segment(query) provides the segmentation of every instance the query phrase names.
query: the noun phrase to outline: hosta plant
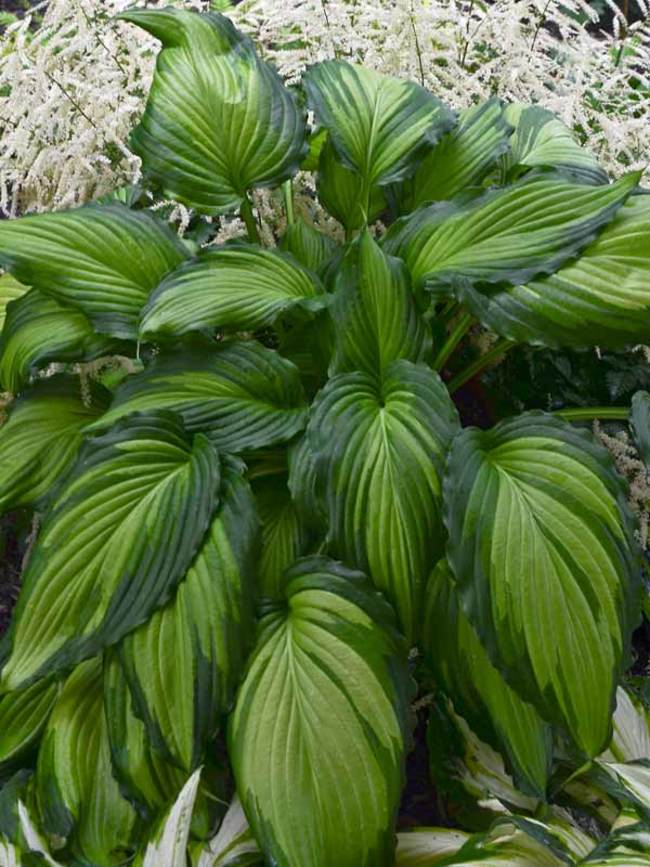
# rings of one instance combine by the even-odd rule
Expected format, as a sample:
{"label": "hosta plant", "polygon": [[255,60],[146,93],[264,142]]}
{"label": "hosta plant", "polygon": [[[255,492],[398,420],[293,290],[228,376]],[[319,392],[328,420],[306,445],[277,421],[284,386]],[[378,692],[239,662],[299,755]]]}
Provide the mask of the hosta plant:
{"label": "hosta plant", "polygon": [[[193,210],[191,231],[183,240],[131,190],[79,209],[0,222],[1,299],[0,388],[12,395],[0,433],[0,507],[34,511],[37,525],[13,619],[0,653],[0,826],[7,859],[67,864],[183,865],[189,851],[200,866],[265,862],[286,867],[385,867],[437,863],[554,864],[621,851],[600,839],[624,807],[646,822],[647,756],[615,753],[612,718],[642,602],[641,564],[625,488],[608,453],[577,420],[599,416],[627,419],[627,407],[520,415],[485,429],[463,426],[453,398],[460,386],[515,343],[616,348],[647,342],[650,334],[650,202],[635,172],[612,180],[552,115],[541,109],[492,100],[459,113],[420,86],[333,59],[309,68],[299,88],[289,89],[224,15],[136,8],[121,17],[155,35],[162,45],[146,110],[131,139],[150,189]],[[479,811],[463,831],[425,832],[395,841],[417,686],[430,704],[429,753],[439,790],[473,790]],[[342,229],[327,237],[293,213],[291,178],[298,171],[315,173],[315,195]],[[287,226],[275,246],[263,245],[252,192],[277,188]],[[498,337],[490,350],[464,370],[454,363],[454,352],[480,323]],[[612,811],[596,815],[598,833],[586,842],[559,808],[588,811],[598,799]],[[217,223],[238,212],[248,233],[223,245],[210,243]],[[647,396],[635,403],[635,432],[645,449],[649,438]],[[521,814],[487,829],[497,803]],[[234,790],[238,794],[216,837],[212,835]]]}

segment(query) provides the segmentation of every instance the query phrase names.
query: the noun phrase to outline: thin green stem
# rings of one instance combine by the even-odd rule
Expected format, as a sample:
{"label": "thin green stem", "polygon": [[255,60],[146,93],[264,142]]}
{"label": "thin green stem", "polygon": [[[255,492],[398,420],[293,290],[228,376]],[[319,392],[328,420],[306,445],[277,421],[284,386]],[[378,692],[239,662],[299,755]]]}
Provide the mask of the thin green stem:
{"label": "thin green stem", "polygon": [[506,339],[502,339],[486,352],[452,378],[447,387],[449,392],[453,394],[459,388],[486,368],[494,361],[502,356],[510,350],[517,342]]}
{"label": "thin green stem", "polygon": [[256,221],[253,214],[251,202],[246,195],[242,201],[240,212],[247,229],[249,241],[253,243],[261,244],[261,240]]}
{"label": "thin green stem", "polygon": [[630,416],[630,407],[597,407],[584,407],[563,409],[555,411],[554,414],[569,421],[588,421],[597,419],[626,421]]}
{"label": "thin green stem", "polygon": [[471,326],[474,321],[474,317],[468,313],[463,313],[459,318],[433,362],[433,368],[436,370],[441,370],[455,349],[461,341]]}
{"label": "thin green stem", "polygon": [[293,225],[295,221],[292,185],[291,179],[289,179],[283,183],[283,193],[287,223],[289,226]]}

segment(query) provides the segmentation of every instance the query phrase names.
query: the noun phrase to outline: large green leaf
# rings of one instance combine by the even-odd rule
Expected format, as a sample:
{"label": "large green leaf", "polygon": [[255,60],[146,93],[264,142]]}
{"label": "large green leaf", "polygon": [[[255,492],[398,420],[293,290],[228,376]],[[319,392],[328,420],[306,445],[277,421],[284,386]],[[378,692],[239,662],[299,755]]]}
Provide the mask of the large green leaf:
{"label": "large green leaf", "polygon": [[135,712],[146,724],[149,738],[156,749],[188,773],[198,766],[207,741],[216,733],[222,717],[230,710],[246,659],[253,630],[254,574],[258,537],[258,523],[251,491],[242,477],[243,464],[232,461],[225,464],[220,507],[202,547],[172,601],[151,616],[148,622],[127,636],[120,645],[120,659],[133,695]]}
{"label": "large green leaf", "polygon": [[89,361],[104,355],[125,351],[129,344],[95,333],[90,322],[81,310],[65,306],[35,288],[8,305],[4,327],[0,337],[0,388],[15,393],[20,392],[32,373],[52,362]]}
{"label": "large green leaf", "polygon": [[578,259],[565,265],[554,274],[532,280],[524,285],[500,286],[487,292],[466,285],[460,295],[470,310],[495,332],[516,340],[549,346],[587,347],[597,345],[616,349],[646,341],[650,334],[650,194],[631,197],[596,240],[585,248]]}
{"label": "large green leaf", "polygon": [[122,796],[111,769],[111,760],[103,702],[101,658],[93,658],[80,664],[67,679],[50,717],[39,753],[36,779],[39,805],[46,829],[59,837],[70,838],[73,851],[80,862],[105,867],[122,863],[127,856],[136,817],[135,811]]}
{"label": "large green leaf", "polygon": [[452,699],[457,712],[461,714],[477,734],[503,753],[518,784],[524,791],[539,798],[544,798],[551,769],[552,749],[551,729],[539,716],[535,708],[521,699],[493,666],[474,629],[464,614],[447,562],[442,559],[433,572],[427,587],[425,616],[422,637],[426,658],[436,677],[436,681]]}
{"label": "large green leaf", "polygon": [[639,391],[632,397],[631,416],[631,422],[635,441],[640,454],[645,463],[650,467],[650,393],[643,391]]}
{"label": "large green leaf", "polygon": [[5,320],[7,305],[13,301],[18,299],[28,291],[28,288],[19,282],[9,273],[0,273],[0,331],[1,333]]}
{"label": "large green leaf", "polygon": [[529,106],[519,103],[507,105],[505,112],[505,120],[514,127],[510,152],[504,155],[500,169],[503,180],[511,179],[534,167],[556,168],[568,171],[580,182],[590,184],[605,184],[609,181],[607,173],[598,163],[594,156],[576,142],[571,131],[554,113],[539,106]]}
{"label": "large green leaf", "polygon": [[70,376],[59,375],[38,382],[16,399],[9,409],[7,419],[0,427],[0,511],[35,503],[50,493],[53,485],[71,466],[81,445],[85,426],[95,420],[107,407],[110,395],[97,385],[90,390],[88,403],[83,401],[79,379]]}
{"label": "large green leaf", "polygon": [[260,624],[258,640],[229,725],[229,751],[240,796],[254,833],[270,863],[290,867],[317,864],[326,867],[391,867],[395,842],[394,825],[401,792],[404,758],[410,735],[410,682],[406,664],[406,645],[394,628],[391,609],[363,576],[323,557],[299,561],[285,574],[285,602],[265,615]]}
{"label": "large green leaf", "polygon": [[262,863],[262,854],[252,832],[245,815],[239,797],[235,796],[229,807],[227,812],[222,821],[217,834],[200,852],[196,860],[196,867],[243,867],[247,865],[261,867]]}
{"label": "large green leaf", "polygon": [[199,788],[201,769],[197,769],[189,778],[172,806],[161,821],[146,849],[135,861],[136,867],[187,867],[187,849],[193,810]]}
{"label": "large green leaf", "polygon": [[478,284],[523,283],[541,274],[551,273],[575,256],[611,220],[638,184],[640,174],[634,171],[611,185],[587,186],[555,174],[541,174],[526,178],[513,186],[488,191],[477,199],[462,203],[444,203],[421,208],[411,216],[397,222],[386,237],[386,250],[405,259],[416,285],[423,284],[432,291],[443,292]]}
{"label": "large green leaf", "polygon": [[151,366],[137,376],[130,377],[119,387],[109,411],[91,427],[96,430],[107,427],[133,411],[171,410],[180,414],[188,432],[204,432],[217,448],[232,452],[261,447],[288,440],[305,427],[308,412],[298,370],[292,363],[255,342],[222,343],[212,351],[158,356]]}
{"label": "large green leaf", "polygon": [[64,304],[79,308],[90,319],[97,331],[121,338],[131,338],[136,335],[138,315],[149,295],[166,273],[177,267],[188,256],[185,247],[166,225],[146,211],[134,211],[123,205],[117,203],[103,206],[91,205],[68,211],[32,215],[13,220],[0,221],[0,263],[22,282],[38,289]]}
{"label": "large green leaf", "polygon": [[418,311],[411,287],[408,272],[401,261],[385,254],[373,239],[366,229],[349,249],[343,261],[335,284],[336,292],[331,312],[335,325],[335,349],[330,369],[333,374],[358,370],[372,374],[381,372],[392,362],[400,358],[415,362],[422,361],[430,350],[430,332]]}
{"label": "large green leaf", "polygon": [[317,120],[328,130],[331,142],[342,163],[360,176],[362,184],[358,201],[362,213],[369,214],[372,187],[402,180],[413,172],[420,157],[438,141],[442,135],[455,125],[455,114],[425,89],[414,83],[382,75],[370,69],[336,60],[328,60],[310,67],[303,77],[303,84]]}
{"label": "large green leaf", "polygon": [[422,161],[413,177],[406,182],[399,194],[400,210],[404,213],[411,211],[425,203],[449,199],[480,184],[497,159],[508,150],[513,127],[506,121],[501,100],[493,98],[460,112],[458,126],[444,135],[438,144]]}
{"label": "large green leaf", "polygon": [[355,170],[347,167],[337,156],[335,149],[328,139],[321,150],[318,168],[317,187],[319,203],[342,224],[348,233],[376,220],[387,206],[385,192],[381,187],[374,185],[364,192],[364,177]]}
{"label": "large green leaf", "polygon": [[48,678],[35,683],[25,690],[10,693],[0,698],[0,768],[12,761],[34,745],[37,741],[47,721],[49,714],[58,694],[59,686]]}
{"label": "large green leaf", "polygon": [[12,652],[2,671],[2,690],[15,689],[52,670],[62,669],[116,642],[149,617],[153,610],[164,604],[189,565],[209,525],[217,501],[220,471],[219,456],[204,436],[188,437],[176,415],[162,414],[136,414],[117,424],[110,432],[87,443],[44,522],[24,576],[22,588],[8,637]]}
{"label": "large green leaf", "polygon": [[609,741],[614,695],[631,631],[638,616],[638,572],[632,519],[625,500],[624,482],[616,474],[610,454],[588,433],[545,413],[533,412],[503,422],[489,432],[468,428],[456,437],[450,454],[445,481],[445,520],[449,534],[448,554],[466,612],[494,662],[525,699],[536,705],[543,717],[563,726],[581,751],[591,757],[599,754]]}
{"label": "large green leaf", "polygon": [[160,285],[145,309],[140,331],[145,337],[181,335],[191,331],[217,327],[242,330],[259,328],[273,324],[277,317],[295,308],[314,312],[328,301],[315,277],[288,254],[240,244],[210,250],[179,269]]}
{"label": "large green leaf", "polygon": [[258,58],[251,41],[236,30],[227,18],[216,13],[200,15],[187,10],[167,8],[130,10],[119,16],[151,32],[163,44],[145,113],[131,140],[132,149],[142,158],[144,172],[159,183],[168,197],[184,202],[202,213],[216,214],[237,209],[249,188],[276,184],[296,172],[307,149],[304,113],[297,106],[293,94],[285,88],[275,70]]}
{"label": "large green leaf", "polygon": [[381,381],[364,372],[342,374],[332,378],[316,399],[307,432],[324,494],[329,523],[329,541],[337,556],[365,571],[396,607],[402,627],[409,641],[415,637],[422,607],[424,587],[432,565],[441,555],[444,542],[441,515],[441,482],[446,452],[458,425],[457,413],[439,376],[425,366],[398,359],[387,367]]}

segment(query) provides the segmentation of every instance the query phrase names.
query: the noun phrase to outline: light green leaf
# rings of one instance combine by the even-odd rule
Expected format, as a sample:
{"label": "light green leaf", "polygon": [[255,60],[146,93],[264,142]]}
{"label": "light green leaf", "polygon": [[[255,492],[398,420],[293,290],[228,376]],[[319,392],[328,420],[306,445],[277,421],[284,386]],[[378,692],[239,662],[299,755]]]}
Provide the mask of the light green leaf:
{"label": "light green leaf", "polygon": [[0,264],[21,281],[38,289],[62,303],[79,309],[88,316],[97,331],[119,338],[136,337],[138,316],[150,293],[168,272],[177,267],[187,256],[184,246],[165,224],[148,212],[132,210],[118,203],[103,206],[89,205],[73,210],[32,215],[13,220],[0,221]]}
{"label": "light green leaf", "polygon": [[626,762],[644,759],[650,760],[650,712],[624,688],[618,687],[616,694],[616,708],[613,715],[613,736],[607,750],[602,754],[601,759],[608,762]]}
{"label": "light green leaf", "polygon": [[239,798],[235,795],[226,814],[223,819],[217,834],[200,853],[196,862],[196,867],[244,867],[244,865],[262,865],[262,854],[253,835],[245,815]]}
{"label": "light green leaf", "polygon": [[296,172],[307,150],[305,117],[273,68],[259,59],[250,40],[235,29],[229,19],[217,13],[200,15],[187,9],[130,9],[118,17],[134,23],[151,33],[162,42],[163,48],[158,57],[155,76],[144,116],[131,137],[131,146],[142,159],[145,173],[161,185],[167,197],[183,202],[204,214],[217,214],[237,209],[250,188],[278,184]]}
{"label": "light green leaf", "polygon": [[175,802],[163,819],[160,826],[143,855],[137,858],[135,864],[139,867],[187,867],[187,849],[193,810],[198,791],[200,781],[201,769],[199,768],[190,776]]}
{"label": "light green leaf", "polygon": [[529,106],[519,103],[512,103],[505,108],[505,120],[514,127],[510,152],[504,155],[501,166],[501,175],[503,180],[515,178],[523,172],[534,167],[554,168],[568,171],[580,182],[588,184],[606,184],[608,180],[607,172],[601,168],[593,155],[577,143],[568,127],[552,112],[538,106]]}
{"label": "light green leaf", "polygon": [[463,612],[455,585],[446,561],[441,559],[427,584],[425,617],[422,633],[422,641],[426,658],[434,673],[436,681],[452,699],[456,711],[464,717],[475,732],[504,755],[517,784],[527,794],[544,799],[551,770],[552,750],[552,735],[550,727],[540,717],[534,707],[522,700],[493,666],[474,629]]}
{"label": "light green leaf", "polygon": [[172,601],[124,639],[119,647],[120,659],[133,696],[135,713],[145,722],[150,741],[158,751],[187,772],[194,770],[200,762],[207,741],[216,734],[222,717],[230,711],[252,639],[254,606],[254,580],[258,538],[258,524],[253,497],[247,482],[242,478],[243,464],[231,460],[224,467],[220,509],[213,521],[204,543]]}
{"label": "light green leaf", "polygon": [[564,727],[583,754],[597,756],[609,741],[614,694],[632,629],[638,616],[638,570],[631,515],[626,503],[624,484],[614,469],[611,455],[586,432],[545,413],[531,412],[501,423],[489,432],[468,428],[455,437],[445,476],[445,522],[450,536],[447,551],[466,613],[493,660],[523,698],[535,705],[543,717]]}
{"label": "light green leaf", "polygon": [[409,641],[414,640],[422,612],[424,588],[432,564],[441,556],[444,540],[441,517],[441,481],[447,449],[458,427],[458,415],[439,376],[427,367],[399,359],[386,368],[382,382],[363,372],[343,374],[333,377],[315,400],[307,433],[324,495],[329,524],[329,541],[336,555],[364,570],[397,608],[401,625]]}
{"label": "light green leaf", "polygon": [[58,685],[47,678],[35,683],[25,690],[10,693],[0,698],[0,768],[11,762],[35,744],[42,732],[59,691]]}
{"label": "light green leaf", "polygon": [[317,864],[327,867],[391,867],[395,843],[394,824],[401,792],[404,758],[409,738],[410,716],[410,693],[405,644],[392,625],[393,617],[390,608],[363,576],[323,557],[299,561],[285,574],[285,603],[266,614],[260,624],[257,643],[229,725],[229,751],[240,796],[254,833],[269,862],[290,867]]}
{"label": "light green leaf", "polygon": [[443,134],[454,126],[456,119],[452,111],[425,89],[411,82],[382,75],[370,69],[336,60],[328,60],[310,67],[302,78],[309,102],[319,123],[327,129],[332,143],[342,163],[362,176],[365,193],[362,204],[367,213],[368,194],[372,186],[389,184],[403,179],[413,172],[419,158],[438,141]]}
{"label": "light green leaf", "polygon": [[24,393],[9,407],[7,420],[0,426],[0,512],[13,508],[37,503],[51,492],[53,485],[68,471],[75,459],[83,439],[83,429],[106,409],[110,395],[99,386],[94,386],[89,393],[89,402],[83,402],[79,379],[69,376],[59,375],[38,382]]}
{"label": "light green leaf", "polygon": [[460,112],[458,126],[444,135],[438,144],[422,161],[413,177],[406,182],[399,196],[401,213],[406,213],[415,209],[424,203],[449,199],[479,185],[498,158],[508,150],[513,127],[506,121],[502,102],[498,98],[493,98]]}
{"label": "light green leaf", "polygon": [[455,855],[471,836],[462,831],[439,828],[422,828],[416,830],[404,832],[397,835],[397,849],[395,867],[429,867],[429,865],[444,864],[449,856]]}
{"label": "light green leaf", "polygon": [[36,289],[32,289],[8,305],[4,327],[0,339],[0,388],[18,394],[34,372],[52,362],[88,361],[106,355],[129,351],[130,344],[95,333],[89,320],[80,310],[63,305]]}
{"label": "light green leaf", "polygon": [[20,283],[10,273],[0,273],[0,331],[1,333],[5,320],[7,305],[11,302],[18,299],[28,291],[28,287]]}
{"label": "light green leaf", "polygon": [[49,672],[64,669],[116,642],[149,617],[154,610],[164,604],[190,564],[209,525],[217,502],[220,468],[217,452],[202,435],[190,439],[175,415],[159,414],[136,414],[116,425],[110,432],[87,443],[44,522],[23,579],[23,584],[7,639],[12,651],[2,671],[2,691],[16,689]]}
{"label": "light green leaf", "polygon": [[648,340],[650,330],[650,195],[639,195],[630,198],[596,240],[584,249],[578,259],[565,265],[554,274],[532,280],[524,285],[500,286],[488,292],[469,286],[463,287],[460,297],[482,322],[497,333],[519,341],[550,346],[590,347],[596,345],[615,349],[633,345]]}
{"label": "light green leaf", "polygon": [[297,367],[274,352],[252,341],[219,344],[212,352],[193,352],[157,357],[151,365],[141,373],[126,380],[118,389],[109,411],[88,429],[93,430],[104,429],[126,415],[135,411],[171,410],[181,415],[187,431],[205,433],[216,447],[233,452],[262,447],[289,440],[306,426],[308,410]]}
{"label": "light green leaf", "polygon": [[431,348],[430,332],[418,311],[411,287],[408,272],[401,261],[384,254],[366,229],[348,250],[340,268],[335,285],[335,298],[330,310],[334,322],[335,346],[330,373],[340,373],[358,370],[372,374],[381,372],[392,362],[401,358],[414,362],[424,361]]}
{"label": "light green leaf", "polygon": [[415,284],[442,293],[467,287],[505,283],[515,285],[555,271],[587,245],[612,219],[638,184],[640,174],[633,171],[611,185],[593,187],[575,183],[560,175],[542,174],[526,178],[512,186],[489,191],[478,198],[462,203],[443,203],[422,208],[395,224],[386,236],[385,250],[405,260]]}
{"label": "light green leaf", "polygon": [[337,244],[332,238],[308,224],[302,219],[297,219],[294,223],[288,226],[279,243],[280,249],[290,254],[307,269],[316,272],[331,259],[337,249]]}
{"label": "light green leaf", "polygon": [[179,269],[161,284],[148,303],[142,319],[141,332],[144,337],[181,335],[189,332],[208,328],[255,329],[270,325],[280,316],[295,308],[312,312],[324,306],[328,300],[315,277],[288,254],[241,244],[211,250]]}
{"label": "light green leaf", "polygon": [[650,467],[650,393],[643,391],[639,391],[632,397],[631,418],[631,422],[635,441],[640,454],[645,463]]}
{"label": "light green leaf", "polygon": [[320,204],[336,219],[342,224],[348,233],[376,220],[387,206],[386,196],[382,188],[373,184],[369,190],[364,190],[364,177],[355,170],[347,167],[338,157],[328,138],[321,151],[319,162],[317,180],[317,191]]}
{"label": "light green leaf", "polygon": [[125,859],[131,840],[136,814],[128,802],[121,796],[117,782],[112,775],[110,754],[102,696],[102,659],[94,658],[81,663],[66,680],[49,719],[39,754],[36,778],[39,804],[46,830],[60,837],[71,838],[72,848],[77,858],[100,867],[119,864]]}

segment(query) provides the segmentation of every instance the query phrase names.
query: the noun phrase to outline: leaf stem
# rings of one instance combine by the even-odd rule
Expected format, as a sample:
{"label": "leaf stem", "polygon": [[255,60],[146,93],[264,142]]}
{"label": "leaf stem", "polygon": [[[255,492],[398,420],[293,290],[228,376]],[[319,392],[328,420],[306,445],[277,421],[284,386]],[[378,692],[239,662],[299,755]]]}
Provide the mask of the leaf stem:
{"label": "leaf stem", "polygon": [[241,216],[246,226],[250,243],[256,243],[261,245],[261,240],[257,225],[253,214],[251,202],[247,195],[243,198],[240,210]]}
{"label": "leaf stem", "polygon": [[294,224],[295,220],[293,200],[292,184],[291,179],[289,179],[283,183],[283,192],[287,223],[290,226]]}
{"label": "leaf stem", "polygon": [[456,324],[435,358],[432,366],[434,370],[441,370],[453,352],[467,332],[474,321],[474,317],[468,313],[463,313],[459,318]]}
{"label": "leaf stem", "polygon": [[587,407],[571,408],[554,411],[554,414],[569,421],[588,421],[598,419],[627,421],[631,412],[629,407],[597,407]]}
{"label": "leaf stem", "polygon": [[491,364],[493,361],[507,353],[509,349],[517,344],[513,341],[505,338],[500,340],[490,349],[479,357],[450,380],[447,386],[449,393],[452,394],[468,381],[473,378]]}

